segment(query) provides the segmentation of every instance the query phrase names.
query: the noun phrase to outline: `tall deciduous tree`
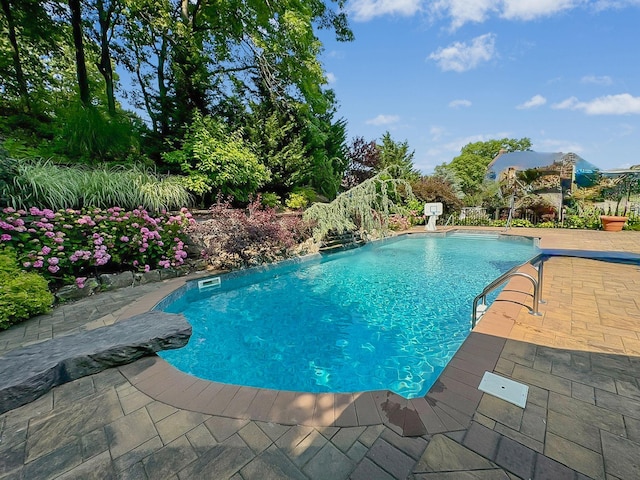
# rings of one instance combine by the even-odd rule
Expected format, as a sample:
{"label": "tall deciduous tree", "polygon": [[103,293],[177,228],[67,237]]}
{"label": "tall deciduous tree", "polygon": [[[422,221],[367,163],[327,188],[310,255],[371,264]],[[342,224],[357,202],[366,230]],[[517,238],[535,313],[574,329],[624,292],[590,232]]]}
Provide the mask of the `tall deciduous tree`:
{"label": "tall deciduous tree", "polygon": [[77,80],[78,84],[80,99],[81,103],[86,107],[90,107],[91,103],[89,84],[89,79],[87,71],[83,34],[82,15],[81,0],[68,0],[68,3],[71,15],[70,19],[72,29],[73,41],[75,52]]}
{"label": "tall deciduous tree", "polygon": [[460,155],[456,157],[448,164],[443,167],[453,171],[461,183],[461,188],[465,194],[471,196],[477,193],[480,189],[485,176],[487,167],[496,156],[503,150],[507,152],[531,150],[531,139],[525,137],[519,140],[505,138],[498,140],[492,140],[484,142],[476,142],[465,145],[462,149]]}

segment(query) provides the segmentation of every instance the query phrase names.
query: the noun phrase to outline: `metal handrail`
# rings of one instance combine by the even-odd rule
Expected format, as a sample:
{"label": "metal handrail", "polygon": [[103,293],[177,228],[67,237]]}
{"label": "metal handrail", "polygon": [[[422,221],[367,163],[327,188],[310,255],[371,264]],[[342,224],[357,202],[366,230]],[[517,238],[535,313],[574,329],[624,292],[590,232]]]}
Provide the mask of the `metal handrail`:
{"label": "metal handrail", "polygon": [[[478,319],[478,303],[481,299],[484,306],[487,295],[499,287],[508,280],[516,276],[520,276],[526,278],[532,282],[534,288],[532,309],[528,310],[530,314],[537,316],[541,315],[538,310],[538,304],[545,303],[540,297],[542,289],[543,279],[543,267],[544,261],[548,259],[548,255],[540,254],[529,261],[514,267],[506,272],[486,286],[480,294],[475,297],[473,302],[472,323],[472,330],[476,326]],[[537,279],[531,275],[524,272],[520,272],[519,269],[530,263],[537,271]]]}
{"label": "metal handrail", "polygon": [[449,223],[453,218],[453,214],[450,214],[444,226],[445,227],[449,225]]}

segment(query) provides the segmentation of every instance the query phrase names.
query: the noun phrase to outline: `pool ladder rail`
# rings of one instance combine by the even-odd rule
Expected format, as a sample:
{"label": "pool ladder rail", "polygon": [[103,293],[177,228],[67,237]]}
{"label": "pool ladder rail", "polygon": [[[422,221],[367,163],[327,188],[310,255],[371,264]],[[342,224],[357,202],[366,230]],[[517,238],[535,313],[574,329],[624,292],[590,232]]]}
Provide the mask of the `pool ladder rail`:
{"label": "pool ladder rail", "polygon": [[[513,277],[523,277],[531,281],[534,288],[532,307],[529,311],[530,315],[540,316],[538,309],[538,305],[546,302],[540,298],[543,282],[543,269],[544,261],[548,259],[548,255],[540,254],[529,261],[514,267],[500,276],[485,287],[482,292],[475,297],[473,302],[472,323],[472,330],[485,313],[487,309],[486,300],[487,295],[501,286]],[[537,272],[537,278],[527,273],[518,271],[523,267],[530,263]]]}

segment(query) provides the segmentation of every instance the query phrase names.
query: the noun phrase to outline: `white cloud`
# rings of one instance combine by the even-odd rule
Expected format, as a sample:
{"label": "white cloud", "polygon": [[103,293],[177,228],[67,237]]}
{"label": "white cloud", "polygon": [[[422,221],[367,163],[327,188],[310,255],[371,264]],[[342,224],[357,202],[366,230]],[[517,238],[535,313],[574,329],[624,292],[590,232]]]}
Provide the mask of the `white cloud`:
{"label": "white cloud", "polygon": [[540,95],[535,95],[529,100],[515,107],[518,109],[529,109],[538,107],[543,105],[547,102],[546,98]]}
{"label": "white cloud", "polygon": [[581,102],[575,97],[571,97],[559,103],[553,105],[552,108],[557,109],[580,110],[589,115],[617,115],[640,114],[640,97],[635,97],[627,93],[624,94],[610,95],[599,97],[587,102]]}
{"label": "white cloud", "polygon": [[598,85],[607,86],[612,85],[613,81],[611,77],[607,76],[602,76],[588,75],[581,78],[581,83],[590,84],[594,84]]}
{"label": "white cloud", "polygon": [[388,15],[412,16],[421,10],[422,0],[351,0],[347,7],[347,11],[352,14],[355,21],[368,21],[376,17]]}
{"label": "white cloud", "polygon": [[571,152],[573,153],[580,154],[586,150],[579,144],[575,142],[566,140],[552,139],[543,139],[539,141],[537,139],[535,142],[536,147],[535,150],[545,152],[562,152],[567,153]]}
{"label": "white cloud", "polygon": [[541,17],[550,16],[560,12],[572,9],[584,3],[582,0],[503,0],[500,17],[511,20],[533,20]]}
{"label": "white cloud", "polygon": [[430,2],[424,2],[427,6],[423,9],[429,12],[432,18],[449,18],[451,30],[455,30],[468,23],[481,23],[494,16],[510,20],[529,21],[558,14],[582,7],[591,8],[596,11],[638,6],[640,4],[640,0],[434,0]]}
{"label": "white cloud", "polygon": [[390,125],[398,122],[401,118],[397,115],[388,115],[380,114],[374,118],[367,120],[365,123],[369,125],[381,126],[382,125]]}
{"label": "white cloud", "polygon": [[334,73],[330,72],[327,72],[326,75],[327,83],[331,85],[336,83],[337,82],[337,78]]}
{"label": "white cloud", "polygon": [[447,105],[451,108],[470,107],[472,104],[472,102],[468,100],[464,99],[457,99],[452,101]]}
{"label": "white cloud", "polygon": [[465,24],[471,22],[480,23],[486,20],[490,13],[497,10],[499,3],[495,0],[435,0],[429,7],[429,11],[432,16],[443,17],[451,17],[451,29],[455,30]]}
{"label": "white cloud", "polygon": [[436,126],[432,126],[429,131],[429,132],[431,136],[431,141],[439,141],[446,132],[446,130],[444,127]]}
{"label": "white cloud", "polygon": [[436,61],[440,68],[444,71],[452,70],[458,72],[463,72],[477,67],[482,62],[490,61],[495,56],[495,34],[489,33],[472,39],[471,44],[456,42],[446,47],[439,49],[429,55],[428,59]]}

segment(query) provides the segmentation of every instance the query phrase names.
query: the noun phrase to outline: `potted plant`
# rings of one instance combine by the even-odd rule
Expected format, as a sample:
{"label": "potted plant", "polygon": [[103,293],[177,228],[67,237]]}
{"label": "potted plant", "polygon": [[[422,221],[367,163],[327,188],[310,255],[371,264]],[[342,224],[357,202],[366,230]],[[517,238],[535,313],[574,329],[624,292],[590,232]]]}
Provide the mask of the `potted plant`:
{"label": "potted plant", "polygon": [[[616,202],[615,211],[613,215],[601,215],[600,218],[604,231],[621,231],[628,219],[627,210],[632,193],[637,193],[640,189],[640,164],[627,169],[615,170],[604,172],[605,176],[609,177],[603,189],[603,193],[604,197]],[[625,199],[624,208],[620,216],[620,206],[623,199]]]}

